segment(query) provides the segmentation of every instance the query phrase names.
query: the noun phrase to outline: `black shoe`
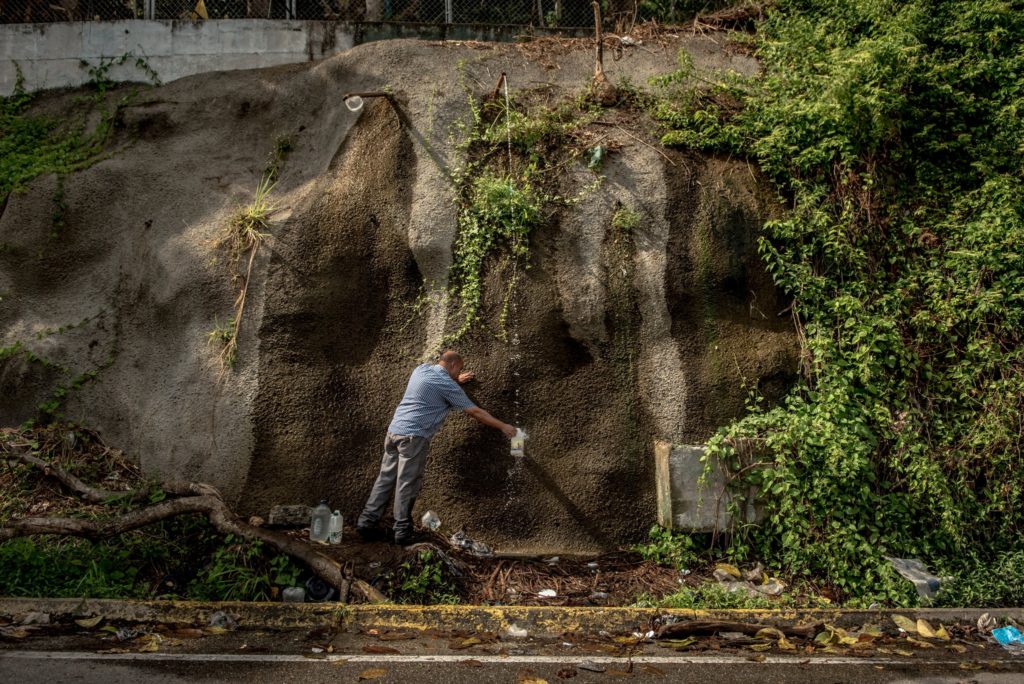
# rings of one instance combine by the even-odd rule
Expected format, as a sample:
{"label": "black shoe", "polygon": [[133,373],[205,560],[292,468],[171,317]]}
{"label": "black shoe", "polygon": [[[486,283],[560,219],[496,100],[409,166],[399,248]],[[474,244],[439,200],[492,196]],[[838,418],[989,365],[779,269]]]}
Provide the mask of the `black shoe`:
{"label": "black shoe", "polygon": [[387,533],[384,529],[377,527],[361,527],[357,526],[356,531],[362,540],[367,542],[378,541],[382,541],[387,538]]}
{"label": "black shoe", "polygon": [[394,544],[401,546],[408,546],[423,541],[422,535],[415,532],[411,532],[403,535],[396,535],[394,539]]}

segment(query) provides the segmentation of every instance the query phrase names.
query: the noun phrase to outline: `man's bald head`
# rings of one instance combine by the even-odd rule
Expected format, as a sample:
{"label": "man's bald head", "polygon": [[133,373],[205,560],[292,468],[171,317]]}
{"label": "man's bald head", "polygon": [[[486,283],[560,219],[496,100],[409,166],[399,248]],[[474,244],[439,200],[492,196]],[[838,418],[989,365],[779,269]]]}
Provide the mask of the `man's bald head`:
{"label": "man's bald head", "polygon": [[456,364],[464,364],[463,359],[459,353],[453,350],[446,350],[439,355],[439,364],[450,367]]}

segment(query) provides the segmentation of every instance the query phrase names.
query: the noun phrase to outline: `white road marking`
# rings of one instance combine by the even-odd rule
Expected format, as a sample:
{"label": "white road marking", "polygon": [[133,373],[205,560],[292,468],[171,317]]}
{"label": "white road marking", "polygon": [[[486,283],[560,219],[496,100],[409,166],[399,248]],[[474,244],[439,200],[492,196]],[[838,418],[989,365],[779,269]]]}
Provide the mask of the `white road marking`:
{"label": "white road marking", "polygon": [[[471,660],[486,664],[578,664],[586,661],[604,664],[625,664],[630,661],[624,657],[567,655],[514,655],[506,656],[465,654],[461,655],[439,654],[405,655],[328,654],[292,655],[257,654],[131,653],[40,651],[0,651],[0,660],[8,658],[44,660],[114,660],[137,661],[218,662],[305,663],[392,663],[398,664],[437,663],[456,663]],[[754,661],[746,656],[717,656],[636,656],[630,660],[635,664],[671,665],[675,664],[714,665],[742,664],[827,665],[923,665],[954,666],[963,661],[904,658],[829,657],[765,656],[764,661]]]}

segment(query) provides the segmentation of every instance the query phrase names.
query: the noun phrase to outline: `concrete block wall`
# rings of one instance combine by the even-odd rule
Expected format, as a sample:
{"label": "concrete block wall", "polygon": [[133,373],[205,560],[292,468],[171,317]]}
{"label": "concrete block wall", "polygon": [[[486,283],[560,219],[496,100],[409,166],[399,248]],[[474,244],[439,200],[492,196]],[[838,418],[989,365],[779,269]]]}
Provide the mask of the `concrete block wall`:
{"label": "concrete block wall", "polygon": [[[203,72],[267,67],[322,58],[348,49],[355,45],[358,27],[352,24],[315,21],[233,19],[195,22],[130,20],[125,21],[16,24],[0,25],[0,95],[9,95],[15,87],[17,68],[21,69],[28,91],[83,85],[89,80],[88,66],[83,66],[83,60],[96,67],[102,59],[115,59],[127,54],[144,58],[163,82]],[[134,59],[127,59],[125,64],[111,67],[108,77],[116,81],[145,81],[147,76],[135,66]]]}

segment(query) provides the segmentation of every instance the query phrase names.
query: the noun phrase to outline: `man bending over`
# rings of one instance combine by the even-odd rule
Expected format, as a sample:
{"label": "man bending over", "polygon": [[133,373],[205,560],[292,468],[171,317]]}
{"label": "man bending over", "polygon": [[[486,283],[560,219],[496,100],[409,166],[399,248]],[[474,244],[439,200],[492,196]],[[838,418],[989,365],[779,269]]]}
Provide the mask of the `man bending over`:
{"label": "man bending over", "polygon": [[412,510],[420,490],[430,441],[451,409],[461,410],[481,423],[499,430],[509,438],[515,436],[516,428],[495,418],[472,402],[460,386],[473,379],[475,373],[463,371],[464,361],[456,351],[442,352],[436,365],[422,364],[412,372],[403,398],[397,408],[386,437],[381,468],[368,500],[357,522],[357,532],[365,539],[372,537],[394,489],[394,542],[403,545],[411,543],[413,534]]}

